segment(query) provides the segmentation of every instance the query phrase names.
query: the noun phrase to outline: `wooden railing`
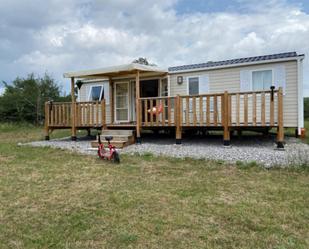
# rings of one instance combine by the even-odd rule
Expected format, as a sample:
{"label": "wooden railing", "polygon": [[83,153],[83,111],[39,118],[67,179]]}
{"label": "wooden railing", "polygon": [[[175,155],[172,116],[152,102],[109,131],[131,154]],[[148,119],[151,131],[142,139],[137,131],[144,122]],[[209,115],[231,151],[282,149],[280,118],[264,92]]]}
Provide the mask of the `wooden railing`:
{"label": "wooden railing", "polygon": [[181,125],[189,127],[190,126],[222,126],[222,118],[223,110],[222,112],[224,94],[202,94],[204,95],[188,96],[180,96],[180,103],[179,107],[180,111],[179,116]]}
{"label": "wooden railing", "polygon": [[176,143],[180,143],[182,135],[182,127],[221,127],[223,130],[224,145],[229,145],[231,128],[244,127],[278,127],[277,137],[278,147],[283,147],[283,140],[284,136],[283,129],[283,100],[282,87],[277,90],[245,92],[228,93],[227,91],[219,94],[207,94],[191,96],[162,97],[154,98],[141,98],[138,103],[141,108],[139,115],[140,124],[136,126],[138,131],[141,127],[149,127],[172,126],[176,127]]}
{"label": "wooden railing", "polygon": [[255,126],[266,126],[273,127],[279,125],[279,115],[282,110],[282,99],[280,106],[280,90],[274,90],[272,91],[263,91],[241,92],[230,93],[226,92],[218,94],[207,94],[188,96],[141,98],[140,99],[141,112],[140,113],[141,126],[151,127],[162,126],[174,126],[179,125],[183,127],[191,127],[201,126],[210,127],[223,126],[228,125],[228,127]]}
{"label": "wooden railing", "polygon": [[105,102],[104,100],[100,102],[77,102],[72,104],[71,102],[45,102],[45,126],[52,128],[58,128],[72,127],[73,123],[77,127],[98,127],[106,125]]}
{"label": "wooden railing", "polygon": [[155,97],[153,98],[140,98],[139,102],[140,104],[141,111],[140,112],[140,118],[142,126],[175,126],[177,118],[176,119],[175,105],[176,107],[175,101],[175,97]]}

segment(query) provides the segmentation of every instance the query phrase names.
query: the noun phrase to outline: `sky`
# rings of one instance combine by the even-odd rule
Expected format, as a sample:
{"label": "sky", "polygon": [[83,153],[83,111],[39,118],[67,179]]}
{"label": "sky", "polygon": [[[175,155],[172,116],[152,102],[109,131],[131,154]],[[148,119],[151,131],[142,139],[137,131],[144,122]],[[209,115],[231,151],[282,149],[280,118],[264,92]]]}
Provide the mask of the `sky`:
{"label": "sky", "polygon": [[[304,65],[304,95],[309,97],[309,0],[124,0],[0,0],[0,81],[12,82],[17,76],[24,77],[31,73],[42,75],[46,72],[52,75],[65,92],[69,92],[69,80],[63,78],[63,72],[97,68],[108,66],[129,63],[137,57],[146,57],[151,62],[163,67],[252,56],[293,51],[307,56]],[[0,94],[3,90],[0,84]]]}

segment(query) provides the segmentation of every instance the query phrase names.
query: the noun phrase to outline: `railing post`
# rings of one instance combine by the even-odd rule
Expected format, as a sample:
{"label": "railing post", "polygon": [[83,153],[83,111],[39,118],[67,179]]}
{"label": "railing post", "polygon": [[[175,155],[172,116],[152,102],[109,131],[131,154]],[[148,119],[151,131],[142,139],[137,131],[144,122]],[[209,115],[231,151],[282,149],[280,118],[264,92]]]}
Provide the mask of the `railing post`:
{"label": "railing post", "polygon": [[135,84],[136,92],[136,126],[136,143],[139,144],[141,143],[141,133],[140,128],[141,130],[140,123],[140,110],[141,112],[140,105],[140,73],[137,69],[136,74],[136,86]]}
{"label": "railing post", "polygon": [[228,92],[226,91],[224,91],[223,99],[223,103],[220,103],[224,105],[224,109],[223,107],[224,112],[220,115],[222,115],[223,125],[223,133],[224,131],[223,140],[224,146],[229,146],[230,144],[230,140],[229,123],[229,107]]}
{"label": "railing post", "polygon": [[105,100],[104,98],[101,102],[101,115],[102,125],[102,129],[106,129],[107,128],[106,125],[106,109]]}
{"label": "railing post", "polygon": [[45,102],[45,140],[49,140],[50,139],[49,134],[49,128],[50,112],[50,102]]}
{"label": "railing post", "polygon": [[271,86],[270,89],[271,89],[270,102],[270,126],[273,126],[274,124],[274,91],[275,87],[273,86]]}
{"label": "railing post", "polygon": [[277,136],[277,148],[279,149],[283,149],[284,147],[283,140],[284,142],[284,134],[283,117],[283,96],[282,87],[280,87],[278,91],[278,119]]}
{"label": "railing post", "polygon": [[182,131],[180,115],[180,97],[178,94],[175,99],[175,106],[176,118],[175,122],[176,130],[176,144],[181,144],[182,135]]}
{"label": "railing post", "polygon": [[71,139],[74,141],[76,141],[76,125],[75,121],[76,113],[76,107],[75,102],[76,104],[74,88],[75,84],[74,77],[72,77],[71,80],[71,112],[71,123],[72,131],[71,129],[72,134],[71,135]]}

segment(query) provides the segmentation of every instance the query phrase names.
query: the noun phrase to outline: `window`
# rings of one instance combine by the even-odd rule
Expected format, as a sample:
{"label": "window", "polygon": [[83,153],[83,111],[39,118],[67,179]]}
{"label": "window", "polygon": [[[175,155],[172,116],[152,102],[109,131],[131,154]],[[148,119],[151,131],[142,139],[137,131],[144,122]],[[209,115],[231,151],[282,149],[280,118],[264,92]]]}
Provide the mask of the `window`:
{"label": "window", "polygon": [[199,77],[191,77],[193,78],[188,78],[188,91],[189,95],[195,95],[199,94]]}
{"label": "window", "polygon": [[273,80],[272,79],[272,70],[264,70],[260,71],[253,71],[252,74],[252,89],[253,91],[262,90],[269,90],[271,85],[272,85]]}
{"label": "window", "polygon": [[103,86],[92,86],[90,92],[89,101],[99,101],[103,99],[104,99],[104,91]]}

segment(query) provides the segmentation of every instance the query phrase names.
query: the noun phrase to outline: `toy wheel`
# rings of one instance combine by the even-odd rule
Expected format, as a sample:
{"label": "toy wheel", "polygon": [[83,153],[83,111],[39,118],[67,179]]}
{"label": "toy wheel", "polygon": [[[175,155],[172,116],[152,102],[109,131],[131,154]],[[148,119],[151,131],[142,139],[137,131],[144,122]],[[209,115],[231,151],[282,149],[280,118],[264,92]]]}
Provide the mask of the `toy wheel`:
{"label": "toy wheel", "polygon": [[118,152],[116,150],[113,154],[113,158],[112,159],[114,163],[120,163],[120,157]]}

